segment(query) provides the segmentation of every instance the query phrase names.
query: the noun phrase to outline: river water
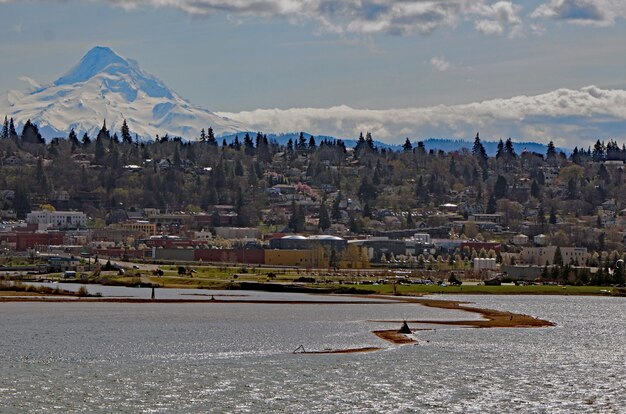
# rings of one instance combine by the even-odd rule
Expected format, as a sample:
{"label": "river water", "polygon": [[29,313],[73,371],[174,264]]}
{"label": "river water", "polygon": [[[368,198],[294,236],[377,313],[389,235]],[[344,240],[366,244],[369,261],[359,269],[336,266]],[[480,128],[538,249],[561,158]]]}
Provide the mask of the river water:
{"label": "river water", "polygon": [[[454,296],[441,298],[472,301],[478,306],[530,314],[558,323],[554,328],[516,329],[473,329],[442,326],[417,333],[419,345],[395,346],[380,340],[369,331],[397,327],[371,320],[432,319],[444,320],[475,319],[475,314],[391,302],[316,305],[308,304],[192,303],[174,304],[82,303],[0,303],[0,413],[65,413],[86,412],[109,413],[276,413],[401,413],[422,412],[445,413],[570,413],[575,412],[626,413],[626,302],[625,298],[545,296]],[[372,346],[386,348],[374,353],[299,355],[290,352],[302,343],[308,351]],[[269,292],[219,292],[215,294],[242,294],[249,298],[268,299]],[[318,300],[323,296],[280,294],[281,299]]]}

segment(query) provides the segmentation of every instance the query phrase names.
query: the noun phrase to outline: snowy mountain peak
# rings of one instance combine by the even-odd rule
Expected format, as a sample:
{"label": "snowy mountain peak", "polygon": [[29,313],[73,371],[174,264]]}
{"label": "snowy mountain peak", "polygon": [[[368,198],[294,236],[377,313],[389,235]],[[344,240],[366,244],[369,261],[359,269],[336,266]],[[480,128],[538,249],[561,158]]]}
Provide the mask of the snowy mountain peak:
{"label": "snowy mountain peak", "polygon": [[130,66],[127,61],[107,47],[98,46],[93,48],[83,56],[79,63],[59,78],[53,84],[57,86],[83,82],[91,78],[101,72],[105,70],[111,65],[118,65],[128,67]]}
{"label": "snowy mountain peak", "polygon": [[86,132],[90,135],[96,134],[105,118],[113,131],[119,130],[125,118],[132,132],[144,138],[153,138],[157,135],[181,136],[187,139],[198,138],[201,129],[212,127],[217,135],[250,130],[242,124],[193,105],[179,96],[158,79],[140,68],[136,61],[121,56],[108,47],[98,46],[88,51],[75,66],[52,83],[29,93],[18,94],[13,92],[0,99],[0,112],[13,117],[21,126],[29,119],[38,125],[45,138],[64,136],[72,129],[81,134]]}
{"label": "snowy mountain peak", "polygon": [[137,93],[141,91],[151,97],[160,97],[173,98],[173,93],[161,82],[153,76],[142,71],[135,61],[125,59],[107,47],[98,46],[91,49],[80,61],[77,65],[53,83],[56,86],[75,84],[88,81],[99,75],[109,75],[117,79],[110,80],[107,76],[103,81],[104,89],[122,93],[130,101],[134,101],[137,97]]}

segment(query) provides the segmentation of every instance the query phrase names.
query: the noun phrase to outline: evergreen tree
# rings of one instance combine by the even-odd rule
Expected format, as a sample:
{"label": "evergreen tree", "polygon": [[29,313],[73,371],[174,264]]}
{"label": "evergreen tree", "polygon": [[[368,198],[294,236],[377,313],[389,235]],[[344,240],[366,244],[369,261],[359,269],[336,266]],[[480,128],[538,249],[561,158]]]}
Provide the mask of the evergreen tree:
{"label": "evergreen tree", "polygon": [[496,199],[498,199],[505,198],[507,193],[508,185],[508,184],[504,176],[500,175],[499,175],[494,186],[493,194]]}
{"label": "evergreen tree", "polygon": [[328,230],[326,229],[330,228],[331,224],[330,218],[326,207],[326,201],[327,200],[323,199],[320,206],[319,215],[319,222],[318,227],[323,231]]}
{"label": "evergreen tree", "polygon": [[[547,146],[546,153],[546,159],[548,159],[548,160],[556,158],[556,149],[554,145],[553,141],[550,141]],[[578,151],[576,147],[574,151],[577,153]],[[572,157],[574,154],[575,153],[572,153]]]}
{"label": "evergreen tree", "polygon": [[597,140],[592,153],[592,157],[593,161],[598,162],[604,160],[605,156],[605,148],[604,143],[602,143],[598,140]]}
{"label": "evergreen tree", "polygon": [[27,214],[31,211],[31,206],[28,193],[26,189],[22,185],[18,185],[15,190],[13,203],[13,207],[16,212],[17,218],[21,220],[25,219]]}
{"label": "evergreen tree", "polygon": [[103,140],[107,140],[107,141],[111,139],[110,134],[106,126],[106,120],[103,120],[103,125],[98,134],[96,138],[96,142],[98,141],[102,141],[103,146],[104,144]]}
{"label": "evergreen tree", "polygon": [[308,147],[311,152],[315,151],[316,147],[316,143],[314,135],[309,138]]}
{"label": "evergreen tree", "polygon": [[200,141],[201,143],[205,143],[207,138],[206,135],[205,130],[203,127],[201,130],[200,137]]}
{"label": "evergreen tree", "polygon": [[581,163],[581,155],[579,149],[576,147],[575,147],[570,157],[571,161],[576,164],[580,165]]}
{"label": "evergreen tree", "polygon": [[121,129],[121,134],[122,142],[130,144],[132,144],[132,137],[130,133],[129,127],[128,127],[126,119],[124,119],[123,122]]}
{"label": "evergreen tree", "polygon": [[254,154],[254,145],[249,133],[246,133],[244,137],[244,143],[243,141],[244,147],[244,151],[247,155],[251,155]]}
{"label": "evergreen tree", "polygon": [[406,225],[409,230],[410,229],[414,228],[415,224],[411,211],[410,210],[407,212],[407,216]]}
{"label": "evergreen tree", "polygon": [[0,134],[0,138],[5,139],[9,138],[9,128],[8,119],[6,115],[5,116],[1,133]]}
{"label": "evergreen tree", "polygon": [[557,219],[556,212],[554,207],[552,207],[550,211],[549,219],[549,223],[552,224],[557,224]]}
{"label": "evergreen tree", "polygon": [[540,198],[541,194],[541,190],[536,180],[533,180],[531,185],[531,189],[530,192],[532,197],[536,198]]}
{"label": "evergreen tree", "polygon": [[332,210],[331,213],[333,221],[338,222],[341,218],[341,212],[340,208],[341,198],[341,193],[339,193],[335,199],[332,206]]}
{"label": "evergreen tree", "polygon": [[88,134],[85,132],[82,138],[82,143],[85,148],[91,144],[91,140]]}
{"label": "evergreen tree", "polygon": [[517,157],[511,138],[508,138],[505,143],[505,153],[508,159],[513,159]]}
{"label": "evergreen tree", "polygon": [[402,145],[404,151],[412,151],[413,147],[408,137],[407,137],[404,144],[403,143],[403,147]]}
{"label": "evergreen tree", "polygon": [[102,138],[108,134],[103,134],[101,129],[101,131],[98,135],[95,141],[95,145],[94,156],[96,161],[102,162],[106,154],[106,150],[104,146],[104,138]]}
{"label": "evergreen tree", "polygon": [[45,142],[38,130],[37,126],[35,124],[31,123],[30,118],[24,125],[21,136],[22,136],[22,142],[26,143],[39,144],[45,143]]}
{"label": "evergreen tree", "polygon": [[212,128],[210,127],[209,127],[207,132],[207,136],[206,140],[207,144],[215,146],[218,144],[215,135],[214,137],[214,132]]}
{"label": "evergreen tree", "polygon": [[296,148],[301,151],[306,149],[306,140],[304,136],[303,132],[300,132],[298,140],[296,143]]}
{"label": "evergreen tree", "polygon": [[553,264],[557,266],[562,266],[563,264],[563,259],[561,251],[559,246],[557,246],[556,250],[554,255]]}
{"label": "evergreen tree", "polygon": [[76,134],[73,127],[68,135],[68,140],[71,145],[71,152],[73,153],[76,149],[80,147],[80,143]]}
{"label": "evergreen tree", "polygon": [[567,199],[574,200],[578,198],[579,191],[578,190],[578,185],[577,180],[573,177],[571,177],[568,181],[567,185],[566,194]]}
{"label": "evergreen tree", "polygon": [[12,139],[17,139],[18,137],[14,124],[14,121],[12,117],[11,116],[9,123],[8,133],[8,137]]}
{"label": "evergreen tree", "polygon": [[305,219],[304,211],[296,204],[295,200],[292,200],[291,215],[288,225],[289,228],[293,230],[294,233],[298,233],[304,231]]}
{"label": "evergreen tree", "polygon": [[488,157],[485,149],[483,145],[480,140],[479,133],[477,133],[473,144],[472,153],[477,160],[479,164],[483,167],[483,170],[486,170],[487,166]]}
{"label": "evergreen tree", "polygon": [[497,145],[496,159],[499,159],[503,157],[504,155],[504,142],[500,139]]}

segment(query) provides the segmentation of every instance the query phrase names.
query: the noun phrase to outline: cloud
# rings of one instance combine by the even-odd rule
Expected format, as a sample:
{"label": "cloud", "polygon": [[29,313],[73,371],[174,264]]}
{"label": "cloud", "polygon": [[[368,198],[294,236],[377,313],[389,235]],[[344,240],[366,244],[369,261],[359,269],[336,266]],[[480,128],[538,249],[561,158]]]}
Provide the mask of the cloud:
{"label": "cloud", "polygon": [[626,18],[626,3],[622,0],[551,0],[539,6],[531,13],[531,17],[536,18],[543,18],[566,21],[577,24],[590,25],[603,27],[614,25],[616,18]]}
{"label": "cloud", "polygon": [[452,68],[452,67],[451,63],[446,60],[442,57],[434,57],[430,59],[430,63],[434,69],[440,72],[444,72]]}
{"label": "cloud", "polygon": [[482,3],[477,3],[474,5],[476,15],[483,17],[475,21],[474,26],[478,32],[487,35],[500,35],[504,33],[508,27],[510,36],[515,36],[520,34],[523,27],[523,22],[519,15],[522,9],[522,7],[510,1],[499,1],[490,5]]}
{"label": "cloud", "polygon": [[[454,28],[462,21],[474,22],[476,30],[487,35],[498,35],[519,30],[522,26],[519,14],[522,7],[511,1],[475,0],[90,0],[94,2],[105,3],[128,10],[144,7],[172,8],[194,16],[206,16],[223,13],[236,18],[251,17],[266,19],[280,18],[295,24],[306,22],[314,22],[322,31],[346,35],[369,35],[376,34],[407,35],[415,33],[428,34],[443,28]],[[0,3],[17,2],[17,0],[0,0]]]}
{"label": "cloud", "polygon": [[626,140],[626,90],[609,90],[590,86],[576,90],[561,89],[537,96],[519,96],[507,99],[497,99],[474,103],[450,106],[440,105],[431,107],[411,108],[399,108],[383,110],[356,109],[345,105],[328,108],[262,109],[236,113],[218,113],[263,131],[272,132],[306,131],[315,134],[348,138],[357,136],[362,131],[370,131],[379,140],[397,144],[407,136],[413,139],[424,139],[430,137],[471,137],[477,130],[492,138],[512,137],[519,140],[526,139],[547,142],[551,139],[569,145],[588,145],[598,139],[611,139]]}

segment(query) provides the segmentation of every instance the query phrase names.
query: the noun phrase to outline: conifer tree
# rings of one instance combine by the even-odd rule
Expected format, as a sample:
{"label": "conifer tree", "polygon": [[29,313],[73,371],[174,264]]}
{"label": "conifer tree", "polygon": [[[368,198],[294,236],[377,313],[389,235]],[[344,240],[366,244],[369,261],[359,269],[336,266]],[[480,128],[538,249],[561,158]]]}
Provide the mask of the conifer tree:
{"label": "conifer tree", "polygon": [[31,123],[30,118],[24,125],[21,136],[22,136],[22,142],[27,143],[40,144],[45,142],[38,130],[37,126],[35,124]]}
{"label": "conifer tree", "polygon": [[406,225],[408,229],[410,229],[414,228],[415,225],[413,217],[411,212],[410,209],[407,213],[407,218]]}
{"label": "conifer tree", "polygon": [[[556,156],[556,150],[553,141],[550,141],[547,146],[546,153],[546,159],[554,159]],[[576,153],[577,156],[578,150],[576,147],[574,150]],[[574,157],[574,153],[572,153],[572,161],[574,161],[575,162],[573,158]]]}
{"label": "conifer tree", "polygon": [[108,130],[106,126],[106,120],[104,120],[103,123],[103,125],[98,134],[96,138],[96,142],[99,141],[110,140],[111,138]]}
{"label": "conifer tree", "polygon": [[403,147],[402,145],[404,151],[410,151],[414,148],[413,147],[408,137],[407,137],[404,144],[403,143]]}
{"label": "conifer tree", "polygon": [[14,124],[14,121],[12,117],[11,117],[9,122],[8,137],[12,139],[17,139],[18,137]]}
{"label": "conifer tree", "polygon": [[121,134],[122,142],[130,144],[132,144],[132,137],[130,133],[129,127],[128,127],[126,119],[124,119],[123,122],[121,129]]}
{"label": "conifer tree", "polygon": [[549,219],[549,223],[552,224],[556,224],[557,222],[556,210],[553,206],[550,211]]}
{"label": "conifer tree", "polygon": [[210,127],[209,126],[207,133],[207,139],[206,137],[207,144],[215,146],[218,144],[215,135],[214,137],[214,132],[212,128]]}
{"label": "conifer tree", "polygon": [[477,133],[473,144],[472,153],[479,163],[484,171],[487,167],[488,157],[486,151],[483,145],[480,140],[479,133]]}
{"label": "conifer tree", "polygon": [[496,199],[500,199],[506,197],[507,190],[508,184],[505,177],[501,175],[499,175],[494,186],[493,194]]}
{"label": "conifer tree", "polygon": [[5,139],[9,138],[9,128],[8,119],[6,115],[5,116],[1,133],[0,134],[0,138]]}
{"label": "conifer tree", "polygon": [[296,148],[301,151],[306,149],[306,140],[304,136],[303,132],[300,132],[298,140],[296,144]]}
{"label": "conifer tree", "polygon": [[90,145],[91,144],[91,140],[88,134],[85,132],[82,138],[82,143],[85,147]]}
{"label": "conifer tree", "polygon": [[331,225],[331,223],[329,215],[326,206],[326,199],[323,199],[320,206],[319,215],[319,222],[318,227],[323,231],[327,230]]}
{"label": "conifer tree", "polygon": [[367,132],[366,137],[366,141],[368,148],[374,151],[376,150],[372,136],[370,132]]}
{"label": "conifer tree", "polygon": [[508,138],[505,143],[505,153],[507,157],[507,158],[512,159],[516,158],[517,156],[516,152],[515,152],[511,138]]}
{"label": "conifer tree", "polygon": [[500,159],[504,154],[504,144],[502,140],[501,138],[497,144],[496,159]]}
{"label": "conifer tree", "polygon": [[557,246],[556,250],[554,255],[553,264],[557,266],[562,266],[563,264],[563,260],[562,253],[559,246]]}
{"label": "conifer tree", "polygon": [[76,149],[76,148],[80,147],[80,143],[74,130],[74,128],[73,127],[68,135],[68,141],[70,142],[71,146],[71,152],[73,153]]}

